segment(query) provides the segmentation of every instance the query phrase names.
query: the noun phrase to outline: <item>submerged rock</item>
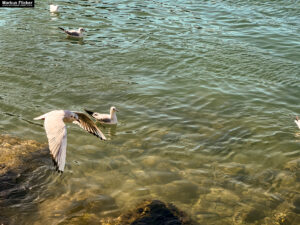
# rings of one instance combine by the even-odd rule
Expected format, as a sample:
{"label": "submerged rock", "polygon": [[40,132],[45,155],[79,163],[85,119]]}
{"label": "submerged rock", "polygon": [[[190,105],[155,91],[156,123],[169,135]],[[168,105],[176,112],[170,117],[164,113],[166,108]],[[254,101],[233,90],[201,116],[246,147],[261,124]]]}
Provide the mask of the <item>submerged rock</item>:
{"label": "submerged rock", "polygon": [[31,182],[33,180],[32,171],[36,169],[41,163],[44,163],[43,160],[48,159],[49,152],[44,145],[32,140],[24,140],[6,135],[0,135],[0,205],[0,224],[2,223],[6,224],[10,219],[6,216],[11,214],[11,208],[14,208],[9,206],[17,204],[28,201],[29,201],[31,205],[31,199],[26,197],[32,187]]}
{"label": "submerged rock", "polygon": [[158,200],[148,200],[144,201],[134,209],[122,215],[115,219],[109,218],[101,222],[106,225],[165,225],[190,225],[194,224],[185,213],[179,210],[173,205],[164,203]]}
{"label": "submerged rock", "polygon": [[299,171],[300,169],[300,158],[296,158],[298,159],[295,159],[286,163],[284,167],[284,169],[294,172]]}
{"label": "submerged rock", "polygon": [[95,214],[83,213],[85,214],[80,215],[76,215],[65,220],[65,221],[58,223],[58,225],[88,225],[99,225],[98,218]]}
{"label": "submerged rock", "polygon": [[286,202],[283,202],[277,209],[273,211],[271,215],[265,218],[264,223],[264,224],[285,225],[296,225],[300,224],[300,215],[290,210],[290,203]]}
{"label": "submerged rock", "polygon": [[265,217],[265,213],[264,212],[261,208],[254,207],[252,208],[247,212],[246,213],[244,216],[244,221],[248,223],[252,223],[256,221],[258,221],[264,218]]}
{"label": "submerged rock", "polygon": [[162,194],[164,196],[169,199],[175,199],[180,202],[184,203],[189,204],[197,200],[199,194],[198,193],[198,185],[188,180],[178,180],[169,183],[163,186],[158,186],[153,188],[155,193],[158,195]]}
{"label": "submerged rock", "polygon": [[24,169],[23,166],[27,167],[31,167],[33,163],[27,163],[29,159],[32,159],[32,154],[45,148],[46,146],[37,142],[33,140],[24,140],[14,137],[12,137],[8,135],[0,135],[0,176],[2,176],[9,171],[21,169]]}
{"label": "submerged rock", "polygon": [[294,208],[293,211],[299,214],[300,214],[300,195],[296,195],[298,196],[295,196],[293,200],[293,204]]}

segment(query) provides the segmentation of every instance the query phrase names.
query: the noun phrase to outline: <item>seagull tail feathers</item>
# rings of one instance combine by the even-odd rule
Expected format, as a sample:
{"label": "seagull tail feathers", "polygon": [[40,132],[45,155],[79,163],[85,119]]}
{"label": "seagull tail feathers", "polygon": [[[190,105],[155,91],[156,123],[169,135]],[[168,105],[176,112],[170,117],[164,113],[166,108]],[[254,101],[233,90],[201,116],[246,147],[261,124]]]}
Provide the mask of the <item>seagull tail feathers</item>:
{"label": "seagull tail feathers", "polygon": [[65,32],[67,30],[63,29],[65,28],[59,27],[57,27]]}

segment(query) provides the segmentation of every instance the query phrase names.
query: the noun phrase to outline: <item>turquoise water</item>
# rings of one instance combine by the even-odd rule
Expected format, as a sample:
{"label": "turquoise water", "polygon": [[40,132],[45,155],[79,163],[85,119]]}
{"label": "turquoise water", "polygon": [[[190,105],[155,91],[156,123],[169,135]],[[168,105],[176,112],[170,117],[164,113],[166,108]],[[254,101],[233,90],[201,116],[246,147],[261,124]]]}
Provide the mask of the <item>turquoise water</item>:
{"label": "turquoise water", "polygon": [[[95,223],[109,217],[116,217],[144,199],[157,199],[173,203],[201,224],[300,224],[298,197],[300,200],[299,166],[290,166],[300,158],[300,131],[293,122],[295,115],[299,115],[300,77],[300,1],[141,1],[55,1],[61,8],[61,13],[57,15],[49,14],[49,1],[37,2],[34,9],[0,9],[0,16],[0,129],[1,133],[47,143],[43,128],[33,123],[32,118],[55,109],[81,111],[85,108],[104,113],[113,105],[119,109],[117,127],[101,128],[109,140],[103,143],[74,125],[68,125],[67,161],[64,175],[58,176],[50,162],[37,168],[32,174],[34,190],[18,204],[12,203],[7,209],[7,218],[11,224],[58,224],[71,218],[89,215]],[[59,30],[59,26],[72,29],[86,27],[87,33],[83,41],[70,40]],[[92,208],[94,199],[100,206]]]}

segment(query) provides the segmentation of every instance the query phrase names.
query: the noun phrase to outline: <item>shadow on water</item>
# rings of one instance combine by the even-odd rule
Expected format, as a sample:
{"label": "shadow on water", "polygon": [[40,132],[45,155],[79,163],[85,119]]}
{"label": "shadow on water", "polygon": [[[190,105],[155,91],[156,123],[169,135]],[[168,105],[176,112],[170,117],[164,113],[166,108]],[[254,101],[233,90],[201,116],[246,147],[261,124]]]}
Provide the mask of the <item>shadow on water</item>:
{"label": "shadow on water", "polygon": [[69,36],[65,38],[67,39],[65,40],[70,40],[71,43],[74,44],[84,45],[85,43],[83,39],[84,38],[79,38],[81,39],[70,37]]}
{"label": "shadow on water", "polygon": [[50,169],[47,169],[47,165],[51,165],[52,163],[49,156],[49,149],[43,145],[34,141],[28,140],[23,140],[5,135],[0,136],[1,141],[0,152],[0,194],[0,223],[7,224],[23,224],[18,222],[21,217],[16,212],[17,208],[23,207],[27,213],[33,212],[37,210],[37,202],[35,201],[38,197],[40,190],[47,180],[47,177],[53,173]]}

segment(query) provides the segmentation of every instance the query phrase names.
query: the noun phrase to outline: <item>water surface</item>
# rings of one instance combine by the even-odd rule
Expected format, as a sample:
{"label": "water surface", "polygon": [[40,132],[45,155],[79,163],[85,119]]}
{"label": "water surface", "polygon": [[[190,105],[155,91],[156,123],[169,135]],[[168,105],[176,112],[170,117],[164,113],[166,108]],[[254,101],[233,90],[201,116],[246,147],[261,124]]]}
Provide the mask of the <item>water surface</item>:
{"label": "water surface", "polygon": [[[33,123],[32,118],[55,109],[65,109],[81,111],[85,108],[107,113],[112,104],[118,108],[119,126],[102,128],[109,141],[102,142],[73,125],[68,126],[68,147],[66,168],[62,177],[56,174],[51,163],[39,166],[32,174],[34,189],[20,202],[11,204],[3,211],[11,224],[58,224],[71,218],[88,216],[93,221],[97,222],[108,217],[116,217],[143,199],[157,199],[173,203],[198,222],[204,224],[275,224],[282,219],[289,224],[296,224],[300,221],[299,214],[300,191],[299,166],[293,166],[300,157],[300,133],[293,121],[295,115],[300,114],[299,102],[300,90],[300,6],[298,1],[179,1],[135,1],[67,1],[57,0],[57,4],[61,6],[61,13],[57,15],[49,14],[49,1],[37,2],[35,9],[0,9],[0,16],[0,129],[1,133],[47,143],[43,128]],[[59,26],[72,29],[83,27],[87,29],[87,34],[83,41],[70,40],[59,30]]]}

